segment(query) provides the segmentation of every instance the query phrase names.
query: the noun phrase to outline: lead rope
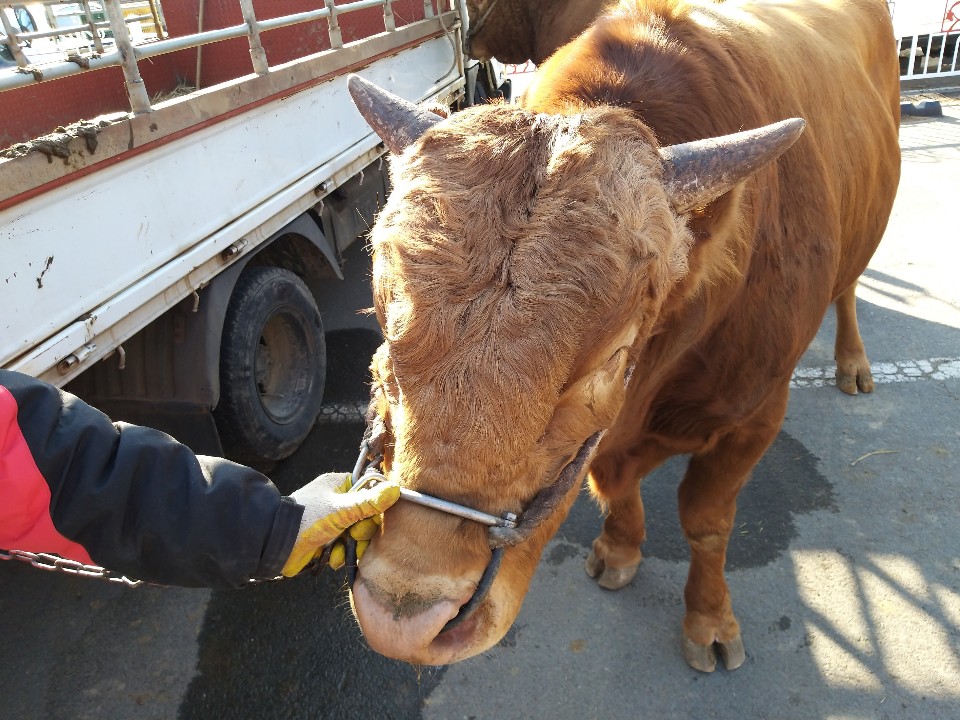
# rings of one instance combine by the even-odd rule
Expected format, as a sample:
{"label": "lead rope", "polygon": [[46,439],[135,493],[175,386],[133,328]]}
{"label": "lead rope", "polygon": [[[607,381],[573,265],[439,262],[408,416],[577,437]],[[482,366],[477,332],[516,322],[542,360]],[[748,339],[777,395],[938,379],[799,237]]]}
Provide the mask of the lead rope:
{"label": "lead rope", "polygon": [[489,593],[501,563],[505,547],[513,547],[527,540],[541,523],[554,512],[581,475],[582,470],[589,464],[604,433],[600,431],[591,436],[580,449],[574,459],[566,465],[557,481],[537,494],[515,527],[491,526],[488,531],[488,541],[492,551],[492,556],[470,600],[461,607],[457,615],[445,624],[441,632],[445,632],[468,619],[477,609]]}
{"label": "lead rope", "polygon": [[[606,431],[603,429],[593,434],[583,443],[574,457],[566,464],[555,482],[539,491],[520,518],[511,513],[498,517],[458,504],[402,488],[400,498],[444,512],[480,522],[488,525],[488,541],[492,555],[469,601],[461,607],[457,615],[445,624],[441,633],[459,625],[473,614],[487,596],[501,564],[505,548],[524,543],[544,521],[557,510],[566,496],[591,462]],[[367,427],[352,477],[355,479],[350,491],[364,487],[373,480],[380,482],[386,479],[380,470],[387,431],[382,419],[376,414],[372,400],[367,412]],[[345,557],[349,586],[352,590],[358,571],[355,540],[347,532],[345,536]],[[624,375],[624,391],[628,387],[636,366],[635,362],[627,366]]]}
{"label": "lead rope", "polygon": [[[441,633],[451,629],[468,619],[482,603],[491,589],[501,564],[505,548],[516,546],[527,540],[546,518],[554,513],[591,461],[605,432],[600,430],[585,441],[574,457],[564,468],[555,482],[538,492],[520,520],[510,512],[500,518],[480,512],[468,507],[401,488],[401,498],[438,510],[488,524],[488,543],[491,550],[491,557],[469,601],[460,608],[457,615],[445,624]],[[381,420],[377,418],[368,427],[352,477],[356,478],[351,491],[364,487],[373,480],[382,481],[386,479],[379,469],[386,430]],[[356,542],[348,533],[344,536],[346,565],[349,587],[353,589],[358,571]]]}
{"label": "lead rope", "polygon": [[468,42],[482,29],[488,18],[496,6],[499,0],[493,0],[487,8],[479,18],[476,24],[469,27],[467,34]]}

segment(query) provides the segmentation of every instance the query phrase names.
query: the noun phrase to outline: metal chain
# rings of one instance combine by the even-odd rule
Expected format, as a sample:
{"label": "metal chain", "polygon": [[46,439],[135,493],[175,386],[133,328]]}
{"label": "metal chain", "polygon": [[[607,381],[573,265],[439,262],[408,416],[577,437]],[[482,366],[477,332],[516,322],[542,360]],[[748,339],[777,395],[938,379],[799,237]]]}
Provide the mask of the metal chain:
{"label": "metal chain", "polygon": [[[37,553],[17,550],[9,551],[0,549],[0,560],[16,560],[28,563],[38,569],[69,574],[89,578],[105,580],[110,582],[122,584],[128,587],[138,587],[142,585],[151,585],[163,587],[159,584],[133,579],[99,566],[85,564],[48,553]],[[271,578],[249,579],[241,587],[274,582],[289,579],[281,575]],[[315,574],[323,567],[315,560],[305,566],[304,570]]]}
{"label": "metal chain", "polygon": [[134,587],[144,584],[143,581],[131,579],[98,566],[88,565],[51,554],[15,550],[11,551],[0,550],[0,560],[17,560],[25,562],[39,569],[70,574],[85,577],[101,579]]}

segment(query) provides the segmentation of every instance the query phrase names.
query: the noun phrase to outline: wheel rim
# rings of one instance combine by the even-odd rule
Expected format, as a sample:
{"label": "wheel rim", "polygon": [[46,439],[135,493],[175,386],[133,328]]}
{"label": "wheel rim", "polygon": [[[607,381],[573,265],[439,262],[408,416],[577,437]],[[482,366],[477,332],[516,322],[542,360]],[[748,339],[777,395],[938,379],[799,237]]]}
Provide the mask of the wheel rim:
{"label": "wheel rim", "polygon": [[302,398],[309,394],[313,379],[310,372],[309,344],[304,329],[291,312],[281,308],[267,318],[261,330],[254,358],[254,378],[261,405],[265,413],[277,424],[287,424],[295,419],[301,406]]}

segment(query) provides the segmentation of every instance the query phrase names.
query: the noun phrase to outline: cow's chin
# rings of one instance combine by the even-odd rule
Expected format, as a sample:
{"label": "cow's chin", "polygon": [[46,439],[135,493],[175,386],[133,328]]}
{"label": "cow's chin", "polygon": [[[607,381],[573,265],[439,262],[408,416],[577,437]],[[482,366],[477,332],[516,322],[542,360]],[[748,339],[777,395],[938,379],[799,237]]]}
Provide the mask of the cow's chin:
{"label": "cow's chin", "polygon": [[388,657],[420,665],[443,665],[457,662],[481,653],[496,644],[505,634],[518,614],[522,598],[509,591],[507,583],[498,581],[494,583],[487,597],[470,617],[448,630],[443,630],[447,622],[456,616],[461,608],[472,596],[472,587],[461,592],[453,591],[445,598],[406,609],[384,600],[377,585],[363,578],[362,569],[353,588],[351,599],[355,615],[371,648]]}

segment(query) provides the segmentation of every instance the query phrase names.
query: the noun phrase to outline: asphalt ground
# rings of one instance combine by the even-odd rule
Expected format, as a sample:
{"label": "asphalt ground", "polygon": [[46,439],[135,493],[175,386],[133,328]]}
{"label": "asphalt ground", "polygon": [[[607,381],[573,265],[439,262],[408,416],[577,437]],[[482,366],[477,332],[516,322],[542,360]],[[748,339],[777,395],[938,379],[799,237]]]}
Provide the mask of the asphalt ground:
{"label": "asphalt ground", "polygon": [[[845,396],[832,385],[832,311],[797,370],[784,429],[741,494],[727,575],[747,650],[747,663],[734,672],[697,673],[683,663],[679,641],[687,552],[676,517],[676,491],[684,459],[673,459],[643,482],[648,528],[644,562],[634,583],[617,592],[601,590],[582,570],[590,542],[599,531],[600,513],[585,494],[549,545],[516,624],[498,646],[480,657],[444,668],[415,668],[369,652],[350,614],[341,575],[330,572],[228,592],[145,587],[132,589],[33,569],[17,562],[0,563],[0,719],[135,718],[663,718],[956,718],[960,716],[960,242],[956,205],[960,188],[960,105],[946,94],[943,118],[905,119],[901,133],[904,175],[888,233],[861,282],[858,306],[861,328],[878,384],[874,395]],[[378,341],[368,316],[329,316],[328,412],[301,450],[271,473],[287,492],[324,470],[352,466],[362,428],[352,417],[363,402],[366,360]],[[358,247],[347,270],[362,280],[367,271]]]}

